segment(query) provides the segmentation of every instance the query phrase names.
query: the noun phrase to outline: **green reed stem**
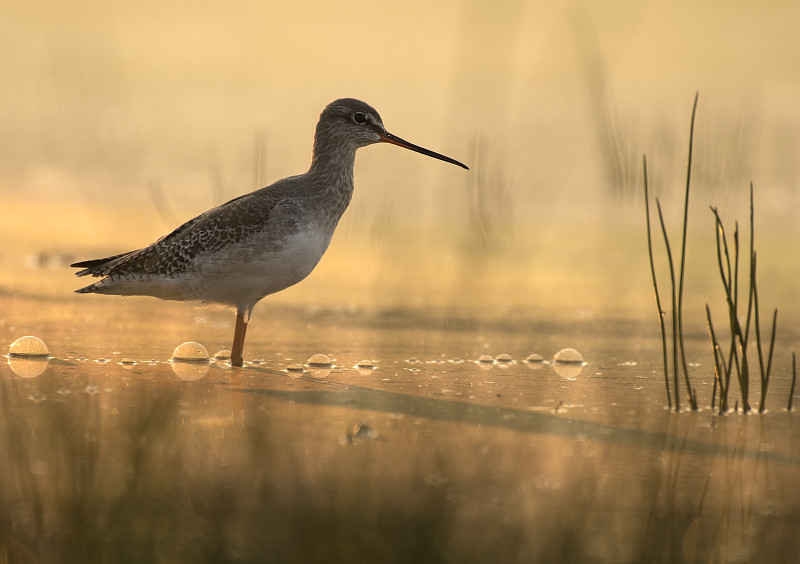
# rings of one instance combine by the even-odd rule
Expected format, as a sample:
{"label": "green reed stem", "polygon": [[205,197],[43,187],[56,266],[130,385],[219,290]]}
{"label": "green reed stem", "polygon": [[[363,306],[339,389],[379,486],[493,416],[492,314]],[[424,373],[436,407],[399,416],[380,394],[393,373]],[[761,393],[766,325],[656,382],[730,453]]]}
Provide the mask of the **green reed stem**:
{"label": "green reed stem", "polygon": [[772,366],[777,323],[777,308],[773,314],[770,344],[765,367],[760,328],[760,312],[757,283],[757,260],[756,253],[754,249],[754,193],[753,184],[751,181],[750,186],[750,224],[751,234],[750,241],[751,263],[751,283],[752,301],[755,311],[755,326],[757,350],[758,354],[761,379],[761,395],[759,405],[759,412],[763,413],[766,409],[765,405]]}
{"label": "green reed stem", "polygon": [[647,167],[646,156],[643,156],[644,195],[645,201],[647,241],[650,267],[661,333],[663,359],[665,384],[669,408],[672,409],[672,402],[670,390],[668,360],[666,329],[664,318],[665,314],[663,309],[661,303],[654,263],[651,229]]}
{"label": "green reed stem", "polygon": [[690,125],[690,130],[688,154],[684,209],[681,260],[679,278],[678,301],[677,311],[678,319],[677,324],[679,332],[680,352],[687,393],[692,410],[697,410],[696,395],[693,391],[690,383],[684,343],[683,328],[683,294],[685,274],[685,267],[688,221],[689,199],[690,192],[694,134],[694,127],[699,94],[697,91],[694,99]]}
{"label": "green reed stem", "polygon": [[[736,342],[738,321],[736,321],[736,302],[734,290],[734,274],[736,270],[732,270],[726,231],[716,208],[711,206],[711,210],[714,214],[716,225],[716,243],[719,271],[725,292],[731,338],[726,369],[724,375],[724,387],[720,382],[720,414],[727,410],[728,402],[730,375],[735,364],[737,372],[737,378],[740,371],[739,360],[736,350]],[[735,241],[739,238],[735,237]]]}
{"label": "green reed stem", "polygon": [[788,411],[792,411],[792,402],[795,388],[797,372],[796,371],[796,356],[794,350],[792,353],[792,379],[789,394],[787,409]]}
{"label": "green reed stem", "polygon": [[722,405],[722,400],[724,389],[722,377],[723,373],[720,364],[721,359],[724,366],[724,358],[720,359],[721,354],[720,347],[716,338],[711,317],[711,313],[708,304],[706,304],[707,324],[714,354],[715,374],[715,378],[712,390],[711,407],[712,411],[714,409],[717,391],[718,386],[720,393],[720,405]]}
{"label": "green reed stem", "polygon": [[667,254],[671,283],[672,305],[672,309],[673,371],[674,380],[675,410],[679,411],[679,384],[678,361],[678,322],[676,292],[674,264],[669,239],[663,217],[663,215],[659,200],[655,199],[659,219]]}

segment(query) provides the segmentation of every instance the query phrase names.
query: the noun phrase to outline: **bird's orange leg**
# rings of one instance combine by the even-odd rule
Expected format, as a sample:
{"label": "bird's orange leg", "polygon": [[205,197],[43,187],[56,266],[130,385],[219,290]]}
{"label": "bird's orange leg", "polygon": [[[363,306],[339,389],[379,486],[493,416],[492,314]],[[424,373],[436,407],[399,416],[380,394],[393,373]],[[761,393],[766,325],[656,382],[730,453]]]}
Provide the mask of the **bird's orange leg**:
{"label": "bird's orange leg", "polygon": [[247,328],[247,324],[244,320],[244,313],[237,311],[234,336],[231,352],[231,365],[237,367],[243,367],[243,357],[242,355],[244,342]]}

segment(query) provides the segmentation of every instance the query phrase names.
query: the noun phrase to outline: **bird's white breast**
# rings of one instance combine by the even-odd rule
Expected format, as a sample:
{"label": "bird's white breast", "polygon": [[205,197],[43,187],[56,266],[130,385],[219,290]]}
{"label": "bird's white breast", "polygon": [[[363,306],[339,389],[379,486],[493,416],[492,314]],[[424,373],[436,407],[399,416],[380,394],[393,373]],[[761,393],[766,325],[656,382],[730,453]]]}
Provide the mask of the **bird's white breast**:
{"label": "bird's white breast", "polygon": [[246,245],[234,245],[210,256],[206,256],[196,269],[192,280],[187,280],[186,297],[190,299],[247,307],[267,295],[278,292],[299,282],[308,276],[319,262],[330,242],[332,234],[317,228],[312,224],[281,239],[279,246],[274,244],[274,238],[261,241],[248,241]]}

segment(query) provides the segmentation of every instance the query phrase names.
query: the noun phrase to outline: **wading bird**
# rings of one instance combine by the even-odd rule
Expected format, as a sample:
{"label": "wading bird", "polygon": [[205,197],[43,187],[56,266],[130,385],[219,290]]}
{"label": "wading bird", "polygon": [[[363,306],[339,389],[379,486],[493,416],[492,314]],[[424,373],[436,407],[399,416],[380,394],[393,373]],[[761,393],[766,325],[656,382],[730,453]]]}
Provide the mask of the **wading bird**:
{"label": "wading bird", "polygon": [[162,299],[220,304],[237,309],[230,364],[240,367],[247,326],[255,304],[266,296],[283,290],[301,281],[311,273],[327,249],[337,225],[352,198],[355,155],[357,148],[381,142],[392,144],[469,169],[465,165],[453,159],[413,144],[387,132],[377,111],[360,100],[346,98],[334,101],[323,110],[316,127],[311,166],[306,173],[282,179],[268,186],[239,197],[195,217],[149,246],[114,256],[75,263],[71,267],[82,268],[75,276],[91,275],[102,279],[75,292],[82,293],[153,296]]}

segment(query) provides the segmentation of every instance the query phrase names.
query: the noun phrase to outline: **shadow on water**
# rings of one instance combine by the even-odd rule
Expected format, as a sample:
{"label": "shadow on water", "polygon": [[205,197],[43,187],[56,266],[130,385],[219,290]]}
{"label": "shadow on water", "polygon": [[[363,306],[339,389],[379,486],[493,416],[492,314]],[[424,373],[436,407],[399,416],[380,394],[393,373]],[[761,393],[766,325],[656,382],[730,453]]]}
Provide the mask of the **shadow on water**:
{"label": "shadow on water", "polygon": [[627,428],[600,422],[576,419],[553,413],[545,413],[505,407],[495,407],[443,399],[419,397],[411,395],[329,382],[324,383],[337,388],[330,390],[287,390],[245,389],[238,392],[260,394],[290,402],[376,411],[455,423],[461,423],[484,427],[494,427],[519,432],[548,434],[611,443],[617,446],[626,446],[709,456],[763,457],[770,461],[795,466],[800,465],[800,460],[776,453],[749,451],[718,444],[682,439],[669,433],[653,432],[635,428]]}

